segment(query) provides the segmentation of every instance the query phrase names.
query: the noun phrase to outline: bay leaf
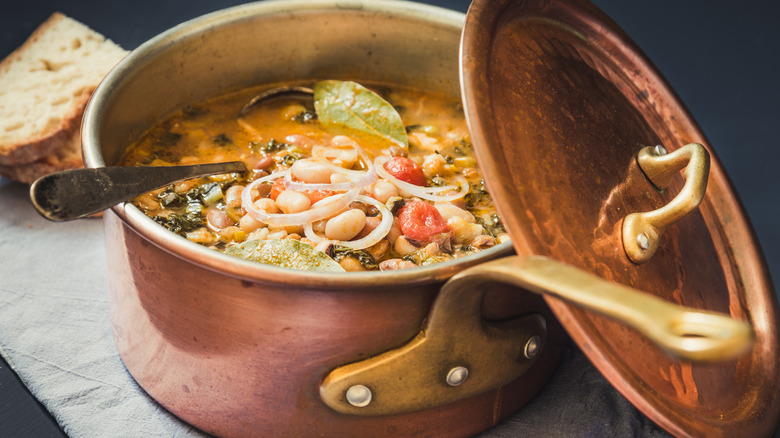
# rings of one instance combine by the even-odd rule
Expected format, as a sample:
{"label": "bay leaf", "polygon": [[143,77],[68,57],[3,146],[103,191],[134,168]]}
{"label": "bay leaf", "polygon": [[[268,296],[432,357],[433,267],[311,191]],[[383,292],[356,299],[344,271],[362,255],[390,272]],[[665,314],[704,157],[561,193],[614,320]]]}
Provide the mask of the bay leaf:
{"label": "bay leaf", "polygon": [[244,259],[285,268],[300,270],[328,272],[344,272],[343,268],[336,262],[324,253],[307,244],[291,239],[278,239],[258,240],[247,240],[239,245],[232,246],[225,251],[226,254]]}
{"label": "bay leaf", "polygon": [[314,84],[314,105],[317,116],[323,126],[335,128],[346,131],[356,131],[386,140],[404,148],[408,150],[408,140],[406,130],[399,114],[391,104],[374,92],[355,82],[349,81],[326,80]]}

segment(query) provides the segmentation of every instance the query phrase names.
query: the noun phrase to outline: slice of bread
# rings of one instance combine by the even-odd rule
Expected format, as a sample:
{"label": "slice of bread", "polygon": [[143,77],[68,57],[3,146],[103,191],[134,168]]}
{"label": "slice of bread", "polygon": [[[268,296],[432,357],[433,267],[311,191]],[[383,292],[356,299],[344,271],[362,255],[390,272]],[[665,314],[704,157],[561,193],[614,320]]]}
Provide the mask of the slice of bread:
{"label": "slice of bread", "polygon": [[0,175],[19,182],[31,184],[39,178],[48,174],[64,170],[83,167],[81,148],[80,131],[78,125],[64,146],[49,155],[29,163],[14,165],[0,165]]}
{"label": "slice of bread", "polygon": [[[125,50],[86,26],[60,13],[55,13],[40,25],[24,44],[0,63],[0,166],[18,166],[37,162],[32,168],[44,168],[39,159],[56,171],[59,165],[73,162],[71,155],[74,145],[80,153],[80,145],[75,145],[79,138],[78,130],[85,106],[93,91],[108,71],[127,54]],[[26,165],[19,174],[28,174],[31,167]]]}

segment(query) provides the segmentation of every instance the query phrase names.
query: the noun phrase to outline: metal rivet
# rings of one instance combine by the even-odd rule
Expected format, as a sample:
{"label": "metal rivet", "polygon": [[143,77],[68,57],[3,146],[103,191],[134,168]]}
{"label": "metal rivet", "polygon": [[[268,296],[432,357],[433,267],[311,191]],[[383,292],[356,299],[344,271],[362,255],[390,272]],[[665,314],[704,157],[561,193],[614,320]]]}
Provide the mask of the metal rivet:
{"label": "metal rivet", "polygon": [[446,379],[447,384],[451,386],[459,386],[468,378],[469,372],[467,368],[462,366],[458,366],[451,369],[448,373]]}
{"label": "metal rivet", "polygon": [[637,244],[641,250],[647,250],[650,246],[649,238],[648,238],[646,234],[642,233],[640,233],[637,237]]}
{"label": "metal rivet", "polygon": [[347,390],[346,394],[346,398],[348,402],[352,405],[356,407],[364,407],[371,403],[372,398],[372,394],[371,390],[367,387],[363,385],[353,385]]}
{"label": "metal rivet", "polygon": [[527,342],[524,348],[524,354],[526,358],[531,359],[536,356],[540,349],[541,345],[541,337],[537,335],[533,335]]}
{"label": "metal rivet", "polygon": [[655,154],[658,156],[662,156],[667,154],[668,152],[661,144],[655,146]]}

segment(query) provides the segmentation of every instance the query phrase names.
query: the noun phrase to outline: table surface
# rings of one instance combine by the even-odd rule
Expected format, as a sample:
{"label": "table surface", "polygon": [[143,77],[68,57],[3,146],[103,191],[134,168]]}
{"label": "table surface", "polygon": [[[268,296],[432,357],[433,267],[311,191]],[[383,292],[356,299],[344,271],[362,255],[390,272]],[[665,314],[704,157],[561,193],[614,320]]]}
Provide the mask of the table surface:
{"label": "table surface", "polygon": [[[615,20],[637,43],[664,75],[701,126],[729,175],[753,225],[773,278],[780,279],[780,233],[777,219],[780,215],[780,188],[775,167],[780,160],[780,143],[774,133],[780,116],[780,88],[776,80],[780,59],[780,3],[764,1],[727,2],[706,0],[638,2],[627,2],[620,0],[593,0],[596,4]],[[27,0],[4,6],[0,18],[0,58],[4,57],[23,42],[30,33],[53,12],[59,10],[85,23],[129,50],[160,32],[185,20],[243,2],[235,1],[191,0],[187,2],[168,0],[144,0],[95,3],[87,0],[56,2],[52,0]],[[0,359],[0,436],[65,436],[57,424],[4,361]],[[18,196],[24,187],[0,178],[0,206],[6,205],[7,196]],[[429,0],[425,2],[465,12],[470,1]],[[0,279],[22,274],[7,269],[2,261],[13,254],[3,253],[0,257]],[[13,211],[0,207],[0,215],[14,215]]]}

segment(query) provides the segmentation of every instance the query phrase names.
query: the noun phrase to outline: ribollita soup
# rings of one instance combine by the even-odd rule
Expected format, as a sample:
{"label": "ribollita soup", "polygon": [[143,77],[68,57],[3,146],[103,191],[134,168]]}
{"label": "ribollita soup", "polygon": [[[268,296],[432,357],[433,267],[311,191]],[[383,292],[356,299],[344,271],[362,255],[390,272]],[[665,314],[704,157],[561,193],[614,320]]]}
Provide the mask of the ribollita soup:
{"label": "ribollita soup", "polygon": [[152,128],[127,150],[121,165],[178,165],[239,160],[248,164],[249,173],[221,175],[184,181],[141,196],[132,202],[158,223],[192,241],[240,258],[289,268],[322,271],[392,270],[422,266],[471,254],[508,240],[476,163],[460,102],[424,90],[379,84],[361,84],[347,81],[325,80],[314,83],[311,95],[284,93],[242,112],[244,105],[269,86],[236,91],[187,106]]}

